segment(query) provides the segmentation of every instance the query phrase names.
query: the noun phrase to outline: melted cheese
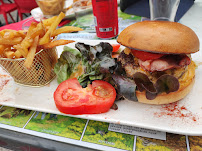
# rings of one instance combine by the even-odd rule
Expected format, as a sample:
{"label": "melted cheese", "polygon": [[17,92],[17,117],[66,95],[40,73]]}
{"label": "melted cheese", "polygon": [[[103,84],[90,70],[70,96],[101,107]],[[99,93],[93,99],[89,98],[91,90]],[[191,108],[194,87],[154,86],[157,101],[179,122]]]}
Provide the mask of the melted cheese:
{"label": "melted cheese", "polygon": [[81,62],[80,63],[76,68],[75,71],[71,74],[70,79],[79,77],[81,75],[84,73],[84,68]]}
{"label": "melted cheese", "polygon": [[194,61],[192,61],[188,66],[186,71],[179,79],[180,84],[180,88],[186,87],[186,86],[190,84],[190,83],[193,79],[195,76],[195,71],[196,65]]}

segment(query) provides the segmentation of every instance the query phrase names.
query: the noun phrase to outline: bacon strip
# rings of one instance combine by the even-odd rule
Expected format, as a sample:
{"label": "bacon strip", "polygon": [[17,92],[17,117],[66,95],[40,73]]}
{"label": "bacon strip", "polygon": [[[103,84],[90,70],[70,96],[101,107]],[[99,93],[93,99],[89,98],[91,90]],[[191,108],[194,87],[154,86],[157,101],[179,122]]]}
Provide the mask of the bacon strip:
{"label": "bacon strip", "polygon": [[191,63],[191,59],[186,55],[166,55],[158,59],[153,60],[149,60],[143,61],[139,59],[138,61],[140,66],[145,70],[152,72],[157,71],[164,71],[170,69],[183,67],[189,65]]}

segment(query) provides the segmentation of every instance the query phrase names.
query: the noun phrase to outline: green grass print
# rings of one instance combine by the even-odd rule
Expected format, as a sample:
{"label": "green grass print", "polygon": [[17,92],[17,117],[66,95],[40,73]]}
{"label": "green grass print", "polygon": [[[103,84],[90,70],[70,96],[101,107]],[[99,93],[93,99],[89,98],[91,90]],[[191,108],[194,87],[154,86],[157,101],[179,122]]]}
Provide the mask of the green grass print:
{"label": "green grass print", "polygon": [[9,125],[18,127],[22,128],[30,118],[33,113],[33,111],[26,110],[20,109],[9,107],[2,107],[0,110],[0,123]]}
{"label": "green grass print", "polygon": [[42,113],[40,112],[36,118],[36,113],[25,128],[28,129],[44,133],[60,136],[69,138],[79,140],[81,136],[85,126],[87,120],[71,117],[64,116],[60,115],[56,115],[55,118],[50,118],[50,115],[52,114],[46,114],[45,118],[43,119]]}
{"label": "green grass print", "polygon": [[[128,20],[135,21],[133,20],[137,21],[141,21],[141,16],[132,15],[128,14],[125,13],[120,10],[118,10],[118,17],[124,20]],[[66,26],[73,26],[71,25],[78,27],[82,27],[75,21],[77,20],[72,20],[72,21],[65,25]],[[88,15],[90,16],[85,17],[87,16],[82,17],[82,21],[85,22],[91,21],[92,19],[92,15]]]}
{"label": "green grass print", "polygon": [[186,151],[187,149],[186,144],[186,140],[184,135],[180,135],[168,133],[166,135],[166,141],[162,140],[155,139],[142,137],[137,137],[136,147],[136,151]]}
{"label": "green grass print", "polygon": [[133,150],[134,138],[134,136],[132,135],[124,134],[116,132],[108,131],[108,129],[109,123],[100,122],[96,121],[89,121],[89,123],[85,132],[84,136],[82,140],[83,141],[99,144],[103,145],[117,148],[127,150]]}
{"label": "green grass print", "polygon": [[141,16],[132,15],[125,13],[120,10],[118,10],[118,17],[124,19],[122,20],[129,19],[139,21],[141,20]]}
{"label": "green grass print", "polygon": [[158,145],[154,144],[156,143],[146,141],[146,143],[144,142],[145,140],[143,138],[139,137],[137,137],[136,151],[172,151],[172,150],[164,146]]}

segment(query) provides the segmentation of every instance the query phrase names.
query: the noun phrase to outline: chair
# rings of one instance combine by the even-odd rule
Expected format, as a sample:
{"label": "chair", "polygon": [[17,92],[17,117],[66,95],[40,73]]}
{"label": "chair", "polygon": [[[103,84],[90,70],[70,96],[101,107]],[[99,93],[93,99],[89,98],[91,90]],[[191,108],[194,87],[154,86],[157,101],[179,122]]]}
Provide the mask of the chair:
{"label": "chair", "polygon": [[3,14],[6,24],[9,24],[8,20],[7,15],[8,14],[13,22],[15,22],[15,21],[10,13],[13,11],[17,10],[17,5],[14,3],[4,3],[3,0],[0,0],[1,5],[0,6],[0,14]]}
{"label": "chair", "polygon": [[18,8],[18,14],[20,18],[20,20],[23,20],[23,14],[26,13],[30,13],[31,10],[37,7],[38,7],[38,6],[35,0],[14,0],[14,1],[16,4]]}

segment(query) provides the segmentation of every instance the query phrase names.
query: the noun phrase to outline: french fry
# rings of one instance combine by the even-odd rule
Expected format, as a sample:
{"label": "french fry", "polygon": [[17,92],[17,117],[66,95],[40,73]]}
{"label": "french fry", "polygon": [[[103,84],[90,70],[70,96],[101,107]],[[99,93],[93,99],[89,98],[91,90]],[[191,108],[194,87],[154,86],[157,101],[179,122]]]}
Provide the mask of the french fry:
{"label": "french fry", "polygon": [[40,35],[41,37],[45,35],[45,29],[42,22],[38,24],[36,28],[34,28],[32,32],[31,32],[29,37],[31,38],[35,38],[36,36]]}
{"label": "french fry", "polygon": [[36,22],[32,22],[27,32],[27,34],[25,38],[29,39],[33,32],[33,30],[37,27],[37,23]]}
{"label": "french fry", "polygon": [[23,40],[20,45],[14,46],[15,50],[16,48],[17,50],[15,53],[16,58],[20,58],[21,56],[26,57],[28,53],[28,49],[31,45],[33,41],[33,39],[31,37],[34,31],[32,31],[36,28],[37,24],[36,22],[32,22],[29,28],[26,36]]}
{"label": "french fry", "polygon": [[5,45],[0,45],[0,53],[1,55],[4,51],[5,47]]}
{"label": "french fry", "polygon": [[[4,36],[3,37],[5,42],[6,41],[10,41],[10,39],[13,39],[15,37],[22,37],[20,38],[15,38],[15,40],[14,41],[18,39],[24,39],[26,35],[26,32],[22,30],[17,31],[15,30],[6,29],[1,31],[2,34],[2,36],[4,32]],[[21,56],[19,51],[17,51],[16,54],[19,54],[15,56],[20,56],[16,58],[18,58]],[[17,44],[21,42],[15,42],[17,43],[11,43],[13,44]]]}
{"label": "french fry", "polygon": [[10,39],[0,38],[0,45],[5,45],[3,44],[8,45],[15,45],[21,43],[21,41],[24,39],[21,37],[15,37],[17,38]]}
{"label": "french fry", "polygon": [[45,27],[46,26],[51,26],[52,23],[56,20],[57,16],[54,16],[50,18],[42,21]]}
{"label": "french fry", "polygon": [[14,52],[12,51],[6,51],[5,54],[6,57],[10,59],[12,59],[14,56]]}
{"label": "french fry", "polygon": [[44,50],[45,49],[49,49],[60,45],[62,45],[68,44],[76,41],[71,40],[67,40],[59,39],[61,40],[56,40],[49,43],[43,45]]}
{"label": "french fry", "polygon": [[0,54],[3,54],[5,50],[9,47],[12,47],[9,45],[0,45]]}
{"label": "french fry", "polygon": [[7,29],[2,30],[0,31],[0,35],[3,37],[6,32],[10,32],[15,30]]}
{"label": "french fry", "polygon": [[34,37],[38,36],[43,32],[45,31],[41,28],[41,29],[36,28],[36,30],[34,30],[32,34],[31,33],[30,38],[36,38]]}
{"label": "french fry", "polygon": [[16,50],[14,54],[14,55],[16,59],[21,57],[22,55],[19,50]]}
{"label": "french fry", "polygon": [[58,25],[65,16],[65,15],[62,11],[57,17],[55,21],[52,23],[50,27],[46,33],[39,41],[39,45],[43,45],[50,42],[50,38],[52,34],[57,27]]}
{"label": "french fry", "polygon": [[14,33],[15,37],[20,37],[25,38],[27,32],[23,30],[20,30]]}
{"label": "french fry", "polygon": [[46,30],[45,26],[42,21],[38,24],[38,26],[36,27],[41,28],[44,30],[40,33],[39,37],[43,37],[45,34],[47,30]]}
{"label": "french fry", "polygon": [[[68,44],[74,42],[73,40],[53,40],[55,36],[60,35],[58,34],[65,33],[79,31],[83,30],[83,29],[76,27],[68,26],[57,29],[56,29],[58,25],[65,16],[65,14],[61,12],[58,16],[55,16],[51,18],[44,20],[39,23],[34,22],[32,23],[27,31],[21,30],[17,31],[9,29],[7,29],[0,31],[0,57],[3,57],[15,59],[23,57],[26,58],[24,63],[23,64],[26,68],[22,69],[26,72],[32,69],[32,64],[34,60],[35,54],[37,53],[37,49],[40,47],[42,49],[50,49],[60,45],[63,45]],[[57,57],[49,56],[50,54],[45,51],[46,53],[41,56],[42,58],[47,57],[53,57],[43,63],[43,62],[40,63],[46,67],[43,67],[43,75],[45,79],[49,79],[51,72],[51,70],[54,66],[55,62],[57,62]],[[16,67],[16,72],[18,71]],[[19,69],[19,73],[20,71],[21,69]],[[16,66],[18,66],[17,63]]]}
{"label": "french fry", "polygon": [[13,54],[18,58],[22,57],[20,56],[23,55],[23,57],[26,57],[28,52],[28,49],[23,49],[23,47],[19,44],[15,45],[12,47],[15,48],[17,51]]}
{"label": "french fry", "polygon": [[5,48],[4,51],[4,52],[7,51],[11,51],[11,49],[12,51],[11,46],[9,46]]}
{"label": "french fry", "polygon": [[39,36],[37,36],[36,38],[35,36],[32,46],[30,48],[29,52],[26,59],[24,63],[24,66],[28,68],[28,70],[31,66],[34,59],[35,53],[36,53],[36,49],[38,44]]}
{"label": "french fry", "polygon": [[[84,30],[77,27],[73,27],[69,26],[56,29],[58,25],[64,17],[66,15],[63,13],[58,14],[60,15],[38,22],[40,23],[32,22],[28,30],[20,30],[18,31],[7,29],[0,31],[0,58],[9,58],[6,60],[7,64],[3,65],[6,69],[12,76],[16,82],[28,85],[39,86],[46,84],[55,77],[53,70],[54,66],[57,61],[58,57],[55,47],[61,45],[67,44],[75,41],[72,40],[55,40],[57,35],[64,33],[79,31]],[[23,59],[17,59],[19,58],[25,58]]]}
{"label": "french fry", "polygon": [[28,30],[27,34],[28,36],[35,27],[36,29],[37,23],[36,22],[32,22]]}
{"label": "french fry", "polygon": [[26,32],[22,30],[16,31],[17,30],[5,29],[1,31],[0,32],[1,37],[6,38],[10,38],[11,39],[15,37],[20,37],[24,38],[25,36],[25,34]]}
{"label": "french fry", "polygon": [[10,39],[14,38],[15,36],[13,31],[9,32],[5,32],[4,36],[3,37],[3,38]]}
{"label": "french fry", "polygon": [[54,37],[62,33],[69,33],[73,32],[82,31],[83,29],[78,27],[70,26],[66,26],[59,28],[54,31],[51,36]]}

